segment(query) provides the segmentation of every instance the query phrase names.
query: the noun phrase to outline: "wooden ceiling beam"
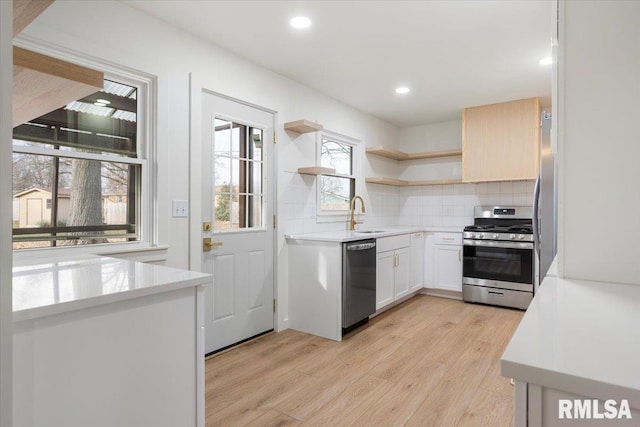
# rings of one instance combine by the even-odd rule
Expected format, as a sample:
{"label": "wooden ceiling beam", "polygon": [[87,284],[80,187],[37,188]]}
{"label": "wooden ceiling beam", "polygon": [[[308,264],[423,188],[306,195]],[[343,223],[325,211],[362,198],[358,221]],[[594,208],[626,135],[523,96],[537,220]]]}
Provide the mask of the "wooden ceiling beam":
{"label": "wooden ceiling beam", "polygon": [[13,0],[13,38],[17,35],[47,8],[52,4],[54,0]]}

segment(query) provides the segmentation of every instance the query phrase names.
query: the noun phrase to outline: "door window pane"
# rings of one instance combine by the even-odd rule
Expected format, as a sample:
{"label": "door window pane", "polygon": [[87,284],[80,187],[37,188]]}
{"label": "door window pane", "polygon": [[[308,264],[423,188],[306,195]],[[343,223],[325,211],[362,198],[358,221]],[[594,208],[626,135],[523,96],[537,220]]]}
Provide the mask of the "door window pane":
{"label": "door window pane", "polygon": [[215,220],[214,225],[214,229],[221,230],[231,229],[232,202],[232,196],[230,192],[230,187],[228,184],[220,187],[216,192],[214,199],[214,214]]}
{"label": "door window pane", "polygon": [[231,127],[232,123],[221,119],[216,118],[214,121],[215,126],[214,141],[214,149],[215,153],[225,154],[230,152],[231,146]]}
{"label": "door window pane", "polygon": [[263,130],[215,117],[214,150],[214,160],[213,164],[214,172],[214,229],[219,231],[250,228],[262,228],[264,224],[262,217],[262,205],[264,201],[262,197],[263,181],[262,169],[263,141]]}

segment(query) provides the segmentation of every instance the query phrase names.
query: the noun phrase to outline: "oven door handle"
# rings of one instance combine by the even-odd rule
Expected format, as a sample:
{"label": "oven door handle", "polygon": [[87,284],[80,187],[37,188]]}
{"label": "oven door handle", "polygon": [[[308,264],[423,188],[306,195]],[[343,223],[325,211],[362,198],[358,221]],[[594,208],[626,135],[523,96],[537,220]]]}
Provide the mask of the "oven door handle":
{"label": "oven door handle", "polygon": [[519,242],[497,241],[475,240],[467,239],[463,239],[463,245],[468,246],[492,247],[496,248],[519,249],[533,249],[533,243],[529,242]]}

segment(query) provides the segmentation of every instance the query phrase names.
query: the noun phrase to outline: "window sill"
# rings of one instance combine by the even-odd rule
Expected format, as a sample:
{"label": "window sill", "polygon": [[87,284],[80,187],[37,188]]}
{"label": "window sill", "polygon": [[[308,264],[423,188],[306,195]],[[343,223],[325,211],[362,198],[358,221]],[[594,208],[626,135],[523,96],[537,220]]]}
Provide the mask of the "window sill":
{"label": "window sill", "polygon": [[53,262],[75,260],[97,256],[106,256],[140,262],[159,262],[166,261],[169,245],[159,245],[153,246],[146,243],[134,243],[129,245],[127,244],[116,245],[107,247],[103,246],[99,247],[95,246],[90,248],[85,247],[56,248],[36,249],[18,252],[14,250],[13,257],[13,266],[20,266],[43,262]]}

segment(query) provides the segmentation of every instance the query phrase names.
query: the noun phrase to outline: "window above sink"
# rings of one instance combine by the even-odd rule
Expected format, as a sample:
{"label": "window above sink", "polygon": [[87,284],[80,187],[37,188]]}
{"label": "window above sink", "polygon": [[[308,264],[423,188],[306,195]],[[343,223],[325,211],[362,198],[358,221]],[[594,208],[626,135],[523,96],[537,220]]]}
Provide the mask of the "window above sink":
{"label": "window above sink", "polygon": [[335,169],[335,173],[318,175],[317,186],[317,215],[319,219],[340,221],[348,215],[351,200],[356,194],[357,160],[358,140],[327,131],[319,133],[317,144],[317,163],[322,168]]}

